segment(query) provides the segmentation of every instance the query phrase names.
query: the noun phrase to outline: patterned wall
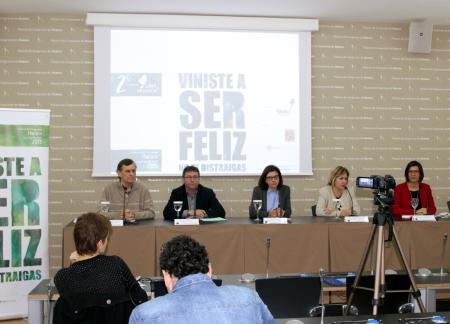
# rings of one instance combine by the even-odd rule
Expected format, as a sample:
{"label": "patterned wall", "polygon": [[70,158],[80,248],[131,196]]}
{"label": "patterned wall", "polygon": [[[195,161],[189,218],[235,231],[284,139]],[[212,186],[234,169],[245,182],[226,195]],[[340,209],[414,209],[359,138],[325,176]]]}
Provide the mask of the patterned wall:
{"label": "patterned wall", "polygon": [[[393,174],[399,184],[402,180],[403,168],[410,159],[417,159],[424,163],[426,174],[425,181],[431,185],[439,211],[445,211],[450,194],[450,26],[435,26],[431,54],[407,54],[408,38],[408,24],[399,24],[321,22],[319,31],[312,35],[312,98],[313,176],[301,177],[286,177],[285,182],[291,186],[294,215],[310,215],[310,207],[316,201],[318,189],[325,184],[330,170],[338,164],[350,168],[352,184],[356,176]],[[46,15],[13,15],[0,17],[0,107],[51,108],[49,211],[51,272],[52,276],[61,265],[62,227],[82,212],[96,209],[102,187],[113,179],[91,178],[93,130],[93,29],[85,25],[84,16]],[[202,179],[202,183],[214,189],[227,211],[228,217],[246,216],[252,188],[257,182],[257,177],[212,177]],[[157,217],[162,217],[161,212],[172,188],[180,184],[178,178],[142,178],[150,188],[157,210]],[[357,189],[356,194],[365,214],[373,213],[371,190]]]}

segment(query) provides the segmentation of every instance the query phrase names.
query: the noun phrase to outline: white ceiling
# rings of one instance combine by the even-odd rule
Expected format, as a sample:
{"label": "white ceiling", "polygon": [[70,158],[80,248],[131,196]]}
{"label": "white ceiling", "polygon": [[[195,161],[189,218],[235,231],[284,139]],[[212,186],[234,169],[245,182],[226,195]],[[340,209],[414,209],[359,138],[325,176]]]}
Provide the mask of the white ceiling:
{"label": "white ceiling", "polygon": [[315,18],[326,20],[335,20],[357,22],[407,22],[428,19],[437,24],[450,24],[450,0],[0,0],[0,14],[30,14],[34,13],[41,14],[47,13],[60,14],[83,14],[90,12],[143,13],[179,14],[222,15],[284,17]]}

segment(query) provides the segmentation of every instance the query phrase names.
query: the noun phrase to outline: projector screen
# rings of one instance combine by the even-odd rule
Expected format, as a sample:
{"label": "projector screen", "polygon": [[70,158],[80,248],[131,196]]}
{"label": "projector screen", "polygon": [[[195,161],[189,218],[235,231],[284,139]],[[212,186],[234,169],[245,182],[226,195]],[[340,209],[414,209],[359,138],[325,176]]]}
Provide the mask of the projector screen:
{"label": "projector screen", "polygon": [[124,158],[136,160],[138,174],[142,176],[178,176],[186,165],[197,165],[202,175],[259,175],[267,164],[276,164],[286,176],[312,174],[311,155],[311,49],[309,32],[294,32],[228,31],[116,28],[95,26],[95,92],[93,176],[114,176],[118,161]]}

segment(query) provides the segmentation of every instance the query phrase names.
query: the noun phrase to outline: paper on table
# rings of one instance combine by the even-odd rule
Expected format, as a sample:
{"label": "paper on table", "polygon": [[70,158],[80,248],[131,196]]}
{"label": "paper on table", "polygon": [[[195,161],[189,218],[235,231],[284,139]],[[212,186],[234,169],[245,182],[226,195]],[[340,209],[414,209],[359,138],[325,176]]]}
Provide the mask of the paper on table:
{"label": "paper on table", "polygon": [[207,224],[214,223],[221,223],[226,222],[226,219],[221,217],[213,217],[211,218],[204,218],[200,219],[200,222],[203,223]]}

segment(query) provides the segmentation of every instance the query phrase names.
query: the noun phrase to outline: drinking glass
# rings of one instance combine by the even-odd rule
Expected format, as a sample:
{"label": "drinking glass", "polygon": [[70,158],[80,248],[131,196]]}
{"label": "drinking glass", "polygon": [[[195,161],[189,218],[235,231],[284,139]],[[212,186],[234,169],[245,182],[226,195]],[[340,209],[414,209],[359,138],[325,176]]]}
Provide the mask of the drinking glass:
{"label": "drinking glass", "polygon": [[180,218],[180,215],[179,215],[182,208],[183,202],[181,201],[174,201],[173,203],[174,209],[177,213],[177,218]]}
{"label": "drinking glass", "polygon": [[413,212],[415,216],[416,209],[418,206],[419,202],[419,198],[411,198],[411,207],[413,208]]}
{"label": "drinking glass", "polygon": [[339,219],[340,218],[338,214],[338,212],[342,207],[341,203],[341,199],[338,199],[336,198],[332,200],[335,204],[335,219]]}
{"label": "drinking glass", "polygon": [[110,206],[110,202],[108,201],[101,201],[100,204],[100,212],[103,213],[108,213],[109,211]]}
{"label": "drinking glass", "polygon": [[262,200],[253,200],[253,205],[255,209],[257,212],[257,217],[255,218],[259,219],[259,212],[262,207]]}

